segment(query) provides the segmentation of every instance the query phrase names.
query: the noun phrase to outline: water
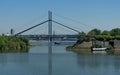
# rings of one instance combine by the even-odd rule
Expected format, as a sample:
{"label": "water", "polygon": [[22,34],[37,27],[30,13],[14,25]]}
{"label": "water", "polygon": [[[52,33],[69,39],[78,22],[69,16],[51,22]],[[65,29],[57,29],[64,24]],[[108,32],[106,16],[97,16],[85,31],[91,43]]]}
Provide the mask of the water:
{"label": "water", "polygon": [[51,62],[49,59],[48,61],[48,43],[44,42],[41,43],[39,42],[35,43],[31,43],[38,45],[31,48],[30,49],[28,53],[1,53],[0,56],[0,75],[119,75],[120,73],[120,56],[118,55],[114,55],[98,54],[100,55],[95,54],[91,55],[83,54],[79,55],[75,53],[71,52],[67,52],[65,49],[65,47],[68,45],[53,45],[53,53],[51,58]]}

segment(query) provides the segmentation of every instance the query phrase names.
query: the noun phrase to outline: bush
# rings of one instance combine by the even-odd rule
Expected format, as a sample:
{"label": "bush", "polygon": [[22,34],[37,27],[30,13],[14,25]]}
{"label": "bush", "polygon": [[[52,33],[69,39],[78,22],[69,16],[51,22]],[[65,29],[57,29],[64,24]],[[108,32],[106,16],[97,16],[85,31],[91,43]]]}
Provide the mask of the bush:
{"label": "bush", "polygon": [[95,43],[93,47],[98,48],[102,48],[102,45],[98,44],[100,43]]}
{"label": "bush", "polygon": [[21,37],[17,37],[5,36],[0,36],[0,50],[7,50],[16,49],[14,50],[19,49],[24,49],[28,47],[29,43],[30,42],[26,39]]}

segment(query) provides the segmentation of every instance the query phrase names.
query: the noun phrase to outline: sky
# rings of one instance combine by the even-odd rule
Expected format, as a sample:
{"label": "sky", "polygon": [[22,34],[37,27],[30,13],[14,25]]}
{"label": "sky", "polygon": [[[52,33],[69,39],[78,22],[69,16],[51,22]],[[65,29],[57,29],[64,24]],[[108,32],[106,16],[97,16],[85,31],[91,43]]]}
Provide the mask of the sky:
{"label": "sky", "polygon": [[[0,34],[5,33],[5,34],[10,33],[10,28],[14,29],[15,33],[17,33],[25,29],[47,20],[48,12],[49,10],[53,12],[53,19],[56,21],[66,25],[70,27],[79,31],[87,32],[94,28],[97,28],[103,31],[104,30],[110,30],[114,28],[119,28],[120,26],[120,0],[0,0]],[[58,25],[53,23],[53,31],[57,34],[64,34],[62,33],[71,34],[76,34],[76,32],[70,30]],[[40,26],[25,33],[23,34],[47,34],[47,23],[42,26]]]}

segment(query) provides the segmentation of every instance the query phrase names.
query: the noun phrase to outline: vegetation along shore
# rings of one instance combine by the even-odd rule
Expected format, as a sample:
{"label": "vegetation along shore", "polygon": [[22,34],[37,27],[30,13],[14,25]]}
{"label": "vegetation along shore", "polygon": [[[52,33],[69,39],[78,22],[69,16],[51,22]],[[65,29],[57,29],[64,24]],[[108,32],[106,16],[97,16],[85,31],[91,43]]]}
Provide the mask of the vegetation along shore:
{"label": "vegetation along shore", "polygon": [[6,36],[2,35],[1,37],[0,35],[0,52],[5,52],[3,51],[11,52],[12,50],[17,51],[26,51],[27,50],[29,45],[29,41],[27,39],[20,37]]}
{"label": "vegetation along shore", "polygon": [[108,51],[108,53],[120,54],[120,28],[117,28],[113,29],[109,31],[106,30],[102,31],[98,29],[93,29],[87,33],[83,32],[79,33],[79,36],[77,42],[72,46],[68,46],[66,49],[69,51],[73,51],[77,53],[91,53],[91,48],[101,48],[106,47],[111,49],[109,53]]}

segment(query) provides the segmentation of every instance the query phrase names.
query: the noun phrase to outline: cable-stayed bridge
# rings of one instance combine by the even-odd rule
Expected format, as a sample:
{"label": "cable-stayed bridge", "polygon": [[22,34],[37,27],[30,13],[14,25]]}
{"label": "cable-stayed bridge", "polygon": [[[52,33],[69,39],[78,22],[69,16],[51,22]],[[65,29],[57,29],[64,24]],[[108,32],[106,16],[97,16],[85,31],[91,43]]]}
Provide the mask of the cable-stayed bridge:
{"label": "cable-stayed bridge", "polygon": [[[56,35],[52,33],[53,31],[53,26],[52,28],[53,25],[52,24],[54,23],[68,29],[78,33],[79,33],[81,32],[77,30],[64,24],[63,24],[52,19],[52,12],[50,11],[48,11],[48,20],[46,20],[40,23],[26,29],[19,32],[13,35],[16,36],[21,36],[35,40],[47,40],[52,41],[53,39],[56,40],[56,39],[59,40],[57,39],[66,40],[64,39],[70,40],[68,39],[72,40],[76,40],[78,36],[79,35]],[[21,34],[31,30],[32,29],[37,28],[35,27],[42,26],[44,24],[47,23],[48,23],[48,35],[23,35]]]}
{"label": "cable-stayed bridge", "polygon": [[[70,35],[66,34],[61,34],[59,35],[52,35],[53,40],[56,41],[76,41],[78,37],[78,35],[76,34],[68,34]],[[47,35],[19,35],[26,38],[27,38],[31,40],[49,40],[49,37],[51,36]]]}

